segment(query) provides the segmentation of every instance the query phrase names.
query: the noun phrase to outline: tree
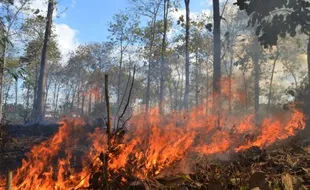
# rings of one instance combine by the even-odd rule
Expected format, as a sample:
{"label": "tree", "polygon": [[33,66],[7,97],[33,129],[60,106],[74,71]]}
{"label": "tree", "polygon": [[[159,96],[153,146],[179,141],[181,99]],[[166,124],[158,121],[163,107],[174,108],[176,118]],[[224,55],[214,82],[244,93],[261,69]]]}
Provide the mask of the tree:
{"label": "tree", "polygon": [[302,33],[308,36],[307,60],[308,66],[308,82],[310,85],[310,18],[310,3],[306,0],[277,0],[273,1],[267,0],[238,0],[234,4],[238,6],[240,10],[245,10],[248,15],[250,15],[249,26],[256,26],[256,34],[260,42],[265,48],[276,45],[278,41],[278,37],[284,38],[288,34],[292,37],[296,36],[298,30]]}
{"label": "tree", "polygon": [[121,103],[120,102],[121,94],[120,94],[122,75],[121,75],[123,64],[124,54],[127,50],[128,47],[136,42],[139,31],[138,25],[139,23],[137,17],[139,16],[135,15],[130,15],[124,12],[121,12],[113,16],[114,22],[115,23],[110,23],[109,26],[109,32],[111,32],[112,36],[110,37],[112,42],[117,44],[120,50],[119,66],[118,73],[118,77],[117,98],[117,104]]}
{"label": "tree", "polygon": [[34,121],[41,122],[45,119],[44,118],[45,100],[44,99],[45,95],[44,90],[46,86],[46,58],[50,39],[51,33],[52,22],[53,16],[53,12],[55,4],[54,0],[49,0],[48,5],[47,19],[45,32],[44,41],[41,58],[40,71],[38,86],[37,96],[36,115],[36,120]]}
{"label": "tree", "polygon": [[214,41],[214,51],[213,70],[213,109],[215,112],[215,109],[219,109],[220,105],[221,85],[221,38],[220,40],[221,33],[220,29],[221,21],[220,11],[219,0],[213,0],[213,9],[214,29],[213,33]]}
{"label": "tree", "polygon": [[185,4],[186,12],[186,27],[185,44],[185,87],[184,98],[183,107],[187,110],[188,110],[188,106],[189,90],[190,70],[189,71],[190,67],[189,52],[189,42],[190,30],[189,32],[190,26],[190,7],[189,9],[190,0],[184,0]]}
{"label": "tree", "polygon": [[[5,65],[6,65],[7,52],[8,46],[12,46],[11,39],[14,35],[18,34],[20,21],[20,16],[22,11],[26,9],[29,2],[29,0],[19,0],[18,3],[15,2],[11,0],[7,1],[0,2],[2,3],[2,4],[0,8],[0,60],[0,123],[2,120],[2,98],[3,100],[2,93],[3,81]],[[19,4],[17,5],[14,4]]]}
{"label": "tree", "polygon": [[156,31],[158,30],[158,16],[160,12],[160,8],[162,3],[162,0],[131,0],[133,7],[137,12],[139,14],[146,17],[150,20],[145,28],[143,34],[142,39],[145,44],[147,64],[147,75],[145,99],[145,112],[148,113],[149,108],[150,104],[151,90],[151,84],[152,66],[155,61],[154,50],[155,42],[158,36]]}
{"label": "tree", "polygon": [[166,44],[166,37],[168,22],[169,4],[170,1],[168,0],[164,0],[164,18],[163,16],[164,23],[164,27],[162,43],[161,58],[160,75],[160,92],[159,103],[159,107],[160,113],[163,113],[163,108],[164,90],[165,86],[164,83],[165,63]]}

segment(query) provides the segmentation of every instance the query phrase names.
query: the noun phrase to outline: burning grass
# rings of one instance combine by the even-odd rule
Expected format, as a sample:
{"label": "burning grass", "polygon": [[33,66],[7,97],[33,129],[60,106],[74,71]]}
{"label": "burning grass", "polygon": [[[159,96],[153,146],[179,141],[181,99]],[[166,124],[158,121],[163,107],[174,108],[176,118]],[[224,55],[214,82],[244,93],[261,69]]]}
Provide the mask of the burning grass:
{"label": "burning grass", "polygon": [[[260,127],[256,127],[253,123],[252,114],[242,118],[230,117],[223,113],[220,119],[214,115],[207,115],[203,107],[199,107],[186,114],[177,112],[163,118],[155,108],[148,116],[143,114],[133,117],[128,123],[128,132],[118,131],[113,136],[110,149],[108,151],[106,134],[103,129],[97,129],[91,133],[87,133],[86,126],[82,120],[76,119],[61,121],[62,126],[56,134],[39,145],[34,146],[27,155],[27,159],[23,160],[22,166],[15,171],[13,179],[14,189],[77,189],[82,188],[99,189],[108,183],[102,178],[105,156],[109,153],[109,183],[119,188],[123,188],[136,180],[146,183],[173,170],[172,167],[179,165],[177,173],[200,172],[196,167],[189,168],[184,166],[188,166],[199,156],[209,156],[219,153],[238,152],[247,150],[254,146],[264,148],[279,140],[283,140],[294,135],[305,127],[305,115],[297,110],[291,112],[289,118],[283,119],[270,118],[263,121]],[[243,137],[250,132],[254,137],[249,139]],[[213,170],[218,173],[225,173],[225,170]],[[211,182],[201,174],[200,178]],[[1,184],[5,183],[2,179]]]}

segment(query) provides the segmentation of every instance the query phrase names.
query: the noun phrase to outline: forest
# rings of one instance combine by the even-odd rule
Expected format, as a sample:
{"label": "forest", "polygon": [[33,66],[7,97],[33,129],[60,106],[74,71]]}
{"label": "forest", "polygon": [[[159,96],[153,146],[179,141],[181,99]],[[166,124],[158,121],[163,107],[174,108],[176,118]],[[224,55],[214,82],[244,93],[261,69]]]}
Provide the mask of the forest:
{"label": "forest", "polygon": [[[33,0],[0,0],[0,189],[12,190],[51,189],[59,190],[66,189],[177,189],[187,190],[206,189],[310,189],[310,134],[308,117],[310,113],[310,0],[205,0],[209,8],[193,12],[191,8],[199,6],[199,0],[126,0],[126,5],[121,8],[106,25],[99,26],[109,34],[106,40],[82,43],[66,54],[62,52],[55,21],[71,7],[62,8],[60,0],[42,0],[46,9],[42,10],[33,7]],[[109,10],[108,4],[101,11]]]}

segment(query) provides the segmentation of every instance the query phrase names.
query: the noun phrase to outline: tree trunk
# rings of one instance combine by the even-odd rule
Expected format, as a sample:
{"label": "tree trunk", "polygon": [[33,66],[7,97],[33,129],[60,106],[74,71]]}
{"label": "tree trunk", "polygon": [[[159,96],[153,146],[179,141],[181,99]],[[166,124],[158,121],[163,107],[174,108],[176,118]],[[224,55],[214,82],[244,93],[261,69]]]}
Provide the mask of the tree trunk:
{"label": "tree trunk", "polygon": [[231,50],[230,60],[229,71],[228,79],[229,81],[229,113],[232,113],[232,79],[233,63],[233,50]]}
{"label": "tree trunk", "polygon": [[16,78],[15,89],[15,104],[17,107],[18,101],[18,78]]}
{"label": "tree trunk", "polygon": [[221,49],[220,30],[220,26],[221,20],[220,13],[219,0],[213,0],[213,9],[214,29],[213,33],[214,39],[214,52],[213,71],[213,111],[220,113],[219,112],[221,99],[220,101],[221,89]]}
{"label": "tree trunk", "polygon": [[121,81],[121,75],[123,60],[123,40],[121,36],[121,47],[120,58],[119,69],[118,74],[117,89],[117,106],[122,106],[118,104],[120,104],[120,97]]}
{"label": "tree trunk", "polygon": [[30,113],[29,113],[29,109],[30,95],[30,84],[27,84],[26,99],[26,117],[27,121],[29,118],[29,114],[32,114]]}
{"label": "tree trunk", "polygon": [[54,6],[54,0],[49,0],[48,5],[47,21],[46,25],[44,41],[43,50],[42,48],[41,64],[39,80],[39,83],[37,95],[37,114],[36,121],[40,122],[43,121],[44,117],[44,91],[46,83],[46,59],[49,43],[51,32],[52,22]]}
{"label": "tree trunk", "polygon": [[208,115],[209,109],[209,70],[208,61],[207,59],[206,72],[206,115]]}
{"label": "tree trunk", "polygon": [[199,104],[199,75],[198,71],[199,73],[198,62],[198,48],[196,51],[195,59],[196,58],[195,73],[195,98],[196,108]]}
{"label": "tree trunk", "polygon": [[270,106],[272,91],[272,86],[274,74],[276,63],[279,56],[279,52],[278,51],[275,59],[273,65],[271,76],[269,88],[268,103],[268,107],[267,107],[269,111]]}
{"label": "tree trunk", "polygon": [[183,0],[185,1],[186,13],[186,31],[185,42],[186,40],[185,47],[185,54],[186,58],[185,67],[185,87],[184,99],[183,106],[186,110],[187,111],[188,111],[188,107],[189,89],[189,84],[190,86],[189,79],[190,75],[189,71],[190,67],[189,56],[189,40],[190,30],[189,32],[190,24],[190,20],[189,22],[190,16],[190,11],[189,6],[190,0]]}
{"label": "tree trunk", "polygon": [[82,108],[82,113],[81,113],[83,117],[84,115],[84,109],[85,99],[85,95],[83,93],[82,98],[82,106],[81,110]]}
{"label": "tree trunk", "polygon": [[[89,102],[88,109],[88,116],[90,116],[91,112],[91,106],[92,96],[90,92],[89,95],[88,102],[89,100],[88,104]],[[92,87],[93,86],[90,86],[90,90]]]}
{"label": "tree trunk", "polygon": [[4,78],[4,69],[6,61],[6,54],[7,44],[5,39],[3,43],[3,48],[1,57],[0,66],[0,123],[2,123],[3,117],[3,110],[2,106],[3,94]]}
{"label": "tree trunk", "polygon": [[[53,106],[54,108],[56,104],[56,100],[57,86],[57,82],[55,81],[54,87],[53,100]],[[55,110],[54,109],[54,111],[55,111]]]}
{"label": "tree trunk", "polygon": [[[38,65],[39,64],[35,63],[35,81],[33,91],[33,98],[32,113],[31,117],[34,121],[36,120],[37,106],[37,96],[38,80]],[[37,61],[37,58],[36,59]]]}
{"label": "tree trunk", "polygon": [[152,57],[153,45],[155,38],[155,34],[156,20],[158,8],[154,16],[152,26],[151,32],[152,36],[150,42],[149,56],[148,63],[147,77],[147,81],[146,98],[146,112],[147,114],[149,109],[150,95],[150,85],[151,79],[150,77],[151,73],[151,69]]}
{"label": "tree trunk", "polygon": [[[6,91],[5,95],[4,99],[5,97],[4,102],[4,104],[6,107],[8,99],[10,90],[11,89],[11,85],[9,85],[8,88],[7,93]],[[4,115],[4,114],[3,113],[3,115]]]}
{"label": "tree trunk", "polygon": [[60,84],[58,84],[56,97],[55,110],[55,112],[57,112],[58,104],[59,96],[60,88]]}
{"label": "tree trunk", "polygon": [[310,38],[309,36],[307,51],[307,56],[308,70],[308,84],[310,87]]}
{"label": "tree trunk", "polygon": [[253,60],[254,64],[254,110],[256,123],[258,122],[258,118],[259,100],[260,90],[259,86],[260,76],[259,56],[259,47],[260,49],[258,42],[256,42],[254,50]]}
{"label": "tree trunk", "polygon": [[164,30],[162,44],[161,57],[160,74],[160,89],[159,106],[159,110],[161,114],[164,114],[163,104],[164,94],[164,90],[165,86],[164,81],[165,71],[164,66],[165,68],[165,61],[166,43],[167,23],[169,8],[169,0],[164,0]]}

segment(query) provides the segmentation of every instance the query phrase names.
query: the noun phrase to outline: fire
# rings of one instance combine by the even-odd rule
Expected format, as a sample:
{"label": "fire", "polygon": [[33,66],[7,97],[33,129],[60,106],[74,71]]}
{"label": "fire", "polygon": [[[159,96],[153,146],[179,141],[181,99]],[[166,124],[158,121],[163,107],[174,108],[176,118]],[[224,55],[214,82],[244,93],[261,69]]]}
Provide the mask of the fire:
{"label": "fire", "polygon": [[[117,154],[109,151],[109,169],[114,172],[121,172],[126,170],[130,170],[131,175],[142,180],[164,173],[167,168],[180,161],[187,160],[189,155],[194,154],[209,155],[231,151],[241,151],[249,148],[252,146],[257,146],[262,148],[270,145],[278,140],[282,140],[294,135],[305,127],[305,115],[297,110],[295,110],[291,113],[290,118],[286,120],[273,118],[266,118],[259,127],[253,123],[254,114],[241,117],[233,116],[223,112],[220,117],[210,114],[206,115],[205,108],[203,106],[193,109],[190,113],[174,112],[166,116],[159,115],[158,109],[153,109],[149,115],[142,114],[132,117],[128,124],[128,132],[125,134],[121,143],[111,142],[116,148]],[[31,151],[27,154],[27,159],[22,161],[22,167],[16,170],[13,176],[13,183],[14,189],[75,189],[89,186],[90,173],[95,170],[102,168],[102,159],[100,159],[100,153],[107,154],[107,139],[103,129],[97,129],[92,133],[86,133],[85,123],[79,119],[63,121],[58,133],[46,141],[39,145],[33,147]],[[256,139],[249,141],[242,140],[241,136],[250,132],[256,135]],[[120,180],[126,183],[126,179],[123,176]],[[83,156],[80,155],[79,152],[83,152]],[[82,157],[81,161],[78,160]]]}

